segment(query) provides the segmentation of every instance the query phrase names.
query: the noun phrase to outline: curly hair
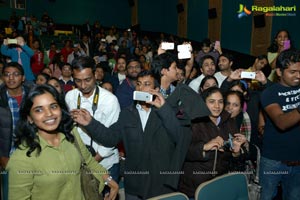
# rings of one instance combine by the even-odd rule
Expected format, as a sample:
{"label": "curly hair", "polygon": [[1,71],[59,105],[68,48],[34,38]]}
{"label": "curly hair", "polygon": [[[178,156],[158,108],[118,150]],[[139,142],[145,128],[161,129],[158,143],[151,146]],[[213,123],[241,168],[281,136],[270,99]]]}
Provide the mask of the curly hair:
{"label": "curly hair", "polygon": [[29,149],[26,154],[29,158],[32,152],[36,150],[38,155],[40,154],[41,150],[40,142],[37,133],[38,130],[35,124],[29,123],[28,118],[31,108],[32,108],[35,97],[48,93],[52,95],[59,105],[61,109],[62,113],[62,117],[58,127],[57,126],[57,131],[63,133],[68,141],[74,143],[74,138],[71,132],[73,125],[73,121],[68,111],[66,104],[64,100],[54,87],[50,85],[42,84],[44,85],[39,85],[34,87],[30,90],[28,94],[23,100],[20,109],[20,118],[17,126],[16,133],[15,147],[20,148],[22,144]]}

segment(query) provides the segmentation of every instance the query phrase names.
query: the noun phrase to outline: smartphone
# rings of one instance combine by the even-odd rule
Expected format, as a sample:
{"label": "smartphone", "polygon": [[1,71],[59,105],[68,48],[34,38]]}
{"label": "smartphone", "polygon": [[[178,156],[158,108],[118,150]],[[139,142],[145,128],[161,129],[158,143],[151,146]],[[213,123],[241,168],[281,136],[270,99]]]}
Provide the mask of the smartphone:
{"label": "smartphone", "polygon": [[290,49],[290,40],[285,40],[284,43],[284,50]]}
{"label": "smartphone", "polygon": [[189,51],[185,52],[179,52],[178,55],[178,59],[190,59],[191,57],[191,52]]}
{"label": "smartphone", "polygon": [[147,92],[135,91],[134,90],[133,96],[133,100],[142,101],[153,101],[153,95]]}
{"label": "smartphone", "polygon": [[178,55],[178,59],[187,59],[191,58],[191,48],[190,44],[184,44],[182,45],[178,45],[177,47]]}
{"label": "smartphone", "polygon": [[17,39],[7,39],[8,44],[17,44]]}
{"label": "smartphone", "polygon": [[161,48],[164,50],[173,50],[174,48],[174,43],[166,42],[162,42]]}
{"label": "smartphone", "polygon": [[241,78],[250,79],[255,79],[256,73],[254,72],[248,72],[245,71],[241,72]]}
{"label": "smartphone", "polygon": [[181,44],[183,45],[178,45],[177,47],[177,51],[180,52],[190,52],[190,44]]}

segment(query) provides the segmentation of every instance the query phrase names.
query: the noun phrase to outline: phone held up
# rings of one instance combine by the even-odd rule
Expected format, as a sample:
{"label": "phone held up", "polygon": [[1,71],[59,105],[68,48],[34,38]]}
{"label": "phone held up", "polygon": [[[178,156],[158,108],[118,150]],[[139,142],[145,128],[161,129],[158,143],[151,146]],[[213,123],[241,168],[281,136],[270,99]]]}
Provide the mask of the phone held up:
{"label": "phone held up", "polygon": [[162,42],[161,47],[163,50],[173,50],[174,48],[174,43],[168,42]]}
{"label": "phone held up", "polygon": [[9,39],[8,37],[7,42],[9,44],[17,44],[17,39]]}
{"label": "phone held up", "polygon": [[183,45],[178,45],[177,47],[178,55],[178,59],[190,59],[191,57],[191,45],[189,44],[181,44]]}
{"label": "phone held up", "polygon": [[153,95],[147,92],[138,91],[134,91],[133,96],[133,100],[140,101],[145,101],[145,102],[149,101],[153,101]]}
{"label": "phone held up", "polygon": [[256,73],[254,72],[248,72],[245,71],[241,72],[241,78],[248,79],[255,79]]}

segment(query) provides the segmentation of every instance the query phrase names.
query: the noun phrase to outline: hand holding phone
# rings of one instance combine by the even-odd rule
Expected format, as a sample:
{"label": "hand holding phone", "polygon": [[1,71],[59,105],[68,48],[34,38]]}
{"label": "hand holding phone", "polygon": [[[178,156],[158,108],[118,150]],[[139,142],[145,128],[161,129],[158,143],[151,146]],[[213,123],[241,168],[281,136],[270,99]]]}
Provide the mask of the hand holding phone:
{"label": "hand holding phone", "polygon": [[226,142],[225,140],[223,144],[223,149],[226,151],[231,151],[229,150],[233,149],[234,145],[233,144],[233,137],[229,132],[229,138]]}

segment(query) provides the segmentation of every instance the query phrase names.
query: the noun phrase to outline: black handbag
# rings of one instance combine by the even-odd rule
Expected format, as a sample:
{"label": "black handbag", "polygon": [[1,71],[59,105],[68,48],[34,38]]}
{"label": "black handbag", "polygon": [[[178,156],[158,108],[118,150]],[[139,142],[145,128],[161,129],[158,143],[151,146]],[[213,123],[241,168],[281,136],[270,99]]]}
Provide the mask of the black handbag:
{"label": "black handbag", "polygon": [[79,145],[76,139],[76,137],[74,137],[74,140],[75,146],[79,152],[81,159],[80,175],[81,185],[81,189],[83,194],[85,198],[85,200],[103,200],[103,198],[102,193],[99,193],[99,185],[100,183],[98,179],[93,175],[91,171],[88,167],[86,163],[80,150]]}

